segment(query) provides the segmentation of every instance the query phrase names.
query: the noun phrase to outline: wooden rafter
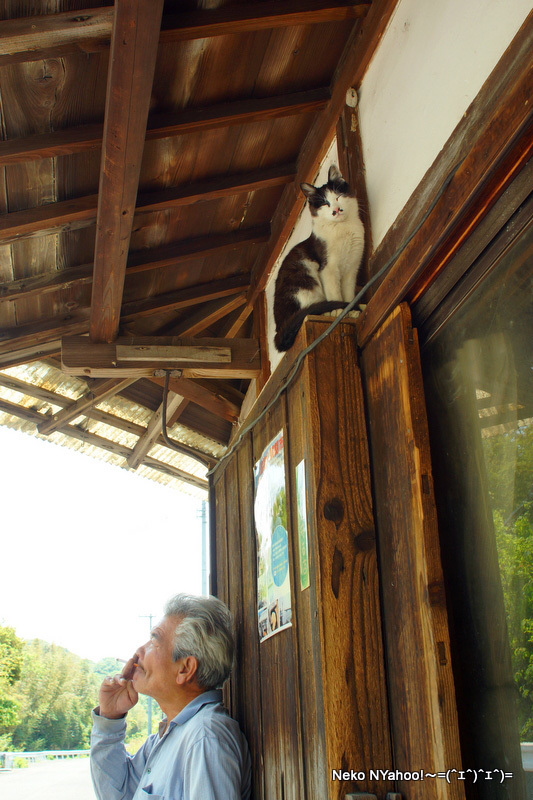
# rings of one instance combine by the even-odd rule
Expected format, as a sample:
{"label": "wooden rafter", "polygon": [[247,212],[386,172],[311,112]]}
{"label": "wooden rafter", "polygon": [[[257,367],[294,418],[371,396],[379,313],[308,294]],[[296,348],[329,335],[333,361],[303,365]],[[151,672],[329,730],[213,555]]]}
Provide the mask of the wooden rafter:
{"label": "wooden rafter", "polygon": [[[161,268],[176,267],[191,260],[218,255],[224,252],[237,250],[242,247],[267,241],[269,237],[269,225],[262,225],[247,229],[238,230],[227,234],[217,234],[206,237],[199,237],[156,248],[130,253],[127,260],[126,283],[130,275]],[[57,270],[0,284],[0,302],[40,296],[50,292],[86,285],[93,281],[93,264],[87,264],[62,270]]]}
{"label": "wooden rafter", "polygon": [[246,295],[242,293],[229,298],[224,298],[213,300],[198,307],[198,309],[177,324],[174,323],[170,326],[166,326],[164,330],[157,331],[157,335],[178,336],[195,336],[204,331],[220,319],[222,319],[236,309],[244,305],[246,301]]}
{"label": "wooden rafter", "polygon": [[[194,184],[166,189],[138,195],[134,213],[152,212],[274,187],[283,186],[292,182],[295,174],[295,164],[286,164],[243,174],[231,175],[208,179]],[[21,239],[64,230],[73,230],[91,226],[97,220],[98,195],[92,195],[71,200],[63,201],[0,215],[0,243],[7,244]]]}
{"label": "wooden rafter", "polygon": [[113,31],[107,89],[98,204],[90,321],[90,336],[93,341],[113,341],[118,331],[127,260],[135,207],[160,30],[163,0],[151,0],[150,4],[141,0],[117,0]]}
{"label": "wooden rafter", "polygon": [[[155,371],[164,370],[179,370],[182,376],[188,378],[201,377],[228,378],[256,378],[260,371],[260,351],[258,341],[251,339],[234,339],[163,337],[122,337],[111,343],[94,343],[84,336],[70,336],[62,339],[62,370],[69,375],[100,377],[152,377]],[[119,353],[120,347],[137,348],[180,348],[181,355],[155,356],[149,361],[120,360]],[[195,351],[203,347],[208,351],[229,351],[229,360],[202,359],[194,360],[187,354],[182,352],[187,348]]]}
{"label": "wooden rafter", "polygon": [[46,359],[46,358],[60,355],[61,345],[60,339],[56,339],[45,343],[17,348],[10,348],[5,352],[0,354],[0,369],[5,369],[23,364],[31,363],[33,361]]}
{"label": "wooden rafter", "polygon": [[88,392],[67,408],[40,423],[38,426],[39,434],[48,435],[60,429],[79,416],[86,413],[89,409],[118,393],[133,383],[135,379],[127,379],[123,380],[108,380],[104,381],[96,387]]}
{"label": "wooden rafter", "polygon": [[[249,285],[249,275],[238,275],[209,283],[170,292],[140,301],[132,301],[123,306],[122,322],[133,321],[139,318],[165,312],[194,306],[214,299],[241,294]],[[0,330],[0,360],[3,353],[7,355],[13,351],[30,349],[43,351],[42,345],[54,342],[63,335],[88,333],[89,327],[89,311],[85,309],[55,317]]]}
{"label": "wooden rafter", "polygon": [[[239,418],[240,406],[222,395],[218,391],[202,386],[187,378],[173,378],[171,384],[171,390],[177,392],[215,416],[233,423]],[[48,344],[29,345],[22,349],[12,350],[13,345],[8,345],[5,354],[0,353],[0,368],[2,369],[42,359],[49,355],[61,355],[61,341],[55,339]],[[153,383],[163,386],[163,380],[159,378],[152,378]],[[85,328],[88,329],[88,321]],[[27,338],[32,339],[31,334]]]}
{"label": "wooden rafter", "polygon": [[[350,0],[287,0],[281,2],[269,1],[232,7],[164,16],[160,39],[162,43],[249,32],[274,28],[360,18],[367,12],[371,0],[356,4]],[[0,66],[15,63],[82,52],[98,52],[108,46],[112,30],[113,8],[86,9],[78,13],[70,12],[3,21],[0,39]]]}
{"label": "wooden rafter", "polygon": [[238,275],[232,277],[166,293],[142,300],[128,302],[123,305],[121,318],[124,322],[164,312],[195,306],[209,301],[242,293],[249,285],[249,275]]}
{"label": "wooden rafter", "polygon": [[[144,433],[140,437],[131,454],[127,459],[127,466],[135,471],[149,451],[157,442],[161,433],[161,429],[163,410],[162,404],[154,413]],[[189,402],[181,396],[169,391],[167,406],[167,413],[168,417],[175,415],[185,408]]]}
{"label": "wooden rafter", "polygon": [[[233,423],[238,420],[240,412],[240,406],[228,398],[224,396],[217,390],[208,388],[191,379],[183,377],[171,377],[169,385],[171,390],[182,395],[192,402],[200,406],[216,416]],[[153,377],[149,379],[160,387],[164,387],[164,378]]]}
{"label": "wooden rafter", "polygon": [[331,86],[331,98],[328,104],[317,116],[303,144],[297,162],[297,173],[294,181],[286,188],[272,220],[272,232],[270,242],[254,267],[246,310],[250,313],[259,294],[264,288],[270,272],[293,228],[304,203],[304,198],[299,189],[300,183],[314,180],[316,174],[334,135],[338,119],[346,101],[346,93],[350,87],[358,87],[378,43],[397,4],[397,0],[374,0],[364,21],[352,33],[346,45]]}
{"label": "wooden rafter", "polygon": [[[63,409],[69,409],[77,403],[65,396],[0,372],[0,386],[18,392]],[[93,405],[84,410],[83,415],[92,420],[103,423],[111,427],[142,437],[146,433],[146,428],[138,424],[97,408]],[[191,458],[200,455],[205,459],[210,459],[209,454],[176,441],[184,451],[190,450]],[[189,401],[187,400],[179,407],[178,412],[168,416],[168,423],[169,429],[178,418],[179,414],[184,410]],[[165,442],[161,434],[153,443],[165,446]],[[93,390],[98,386],[100,382],[89,379]],[[48,417],[40,416],[39,424]],[[76,418],[75,414],[72,419]]]}
{"label": "wooden rafter", "polygon": [[[262,121],[317,111],[324,107],[329,99],[329,88],[319,88],[275,97],[252,98],[214,105],[210,107],[187,109],[178,113],[156,114],[147,119],[146,141],[213,129]],[[93,124],[74,127],[0,142],[0,166],[84,152],[102,148],[103,124]]]}
{"label": "wooden rafter", "polygon": [[0,334],[0,355],[8,355],[16,351],[43,351],[43,345],[55,343],[63,335],[87,333],[89,323],[89,315],[87,309],[67,314],[63,314],[56,317],[1,329]]}
{"label": "wooden rafter", "polygon": [[[84,431],[72,425],[67,425],[61,433],[67,436],[113,453],[127,459],[132,452],[130,448],[95,434]],[[168,463],[159,461],[150,457],[145,457],[142,465],[163,473],[207,491],[208,487],[207,481],[184,471]],[[42,420],[42,414],[28,408],[23,407],[0,398],[0,411],[21,418],[38,426]]]}

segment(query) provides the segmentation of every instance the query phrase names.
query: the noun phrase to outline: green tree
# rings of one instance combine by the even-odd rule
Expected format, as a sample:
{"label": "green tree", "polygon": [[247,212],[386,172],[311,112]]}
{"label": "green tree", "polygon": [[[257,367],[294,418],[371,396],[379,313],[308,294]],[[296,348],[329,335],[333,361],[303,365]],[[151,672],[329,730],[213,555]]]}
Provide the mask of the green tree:
{"label": "green tree", "polygon": [[18,723],[20,706],[15,695],[15,685],[20,680],[23,661],[23,641],[17,637],[14,628],[0,626],[0,749],[8,749],[11,744],[11,730]]}
{"label": "green tree", "polygon": [[508,630],[514,679],[518,692],[518,712],[522,742],[533,739],[533,496],[533,426],[529,425],[501,435],[484,439],[484,448],[489,484]]}
{"label": "green tree", "polygon": [[37,640],[26,642],[21,678],[17,688],[21,710],[19,723],[12,732],[13,744],[17,749],[30,750],[83,749],[88,748],[91,724],[91,710],[94,705],[99,681],[95,675],[91,662],[82,659],[63,648]]}

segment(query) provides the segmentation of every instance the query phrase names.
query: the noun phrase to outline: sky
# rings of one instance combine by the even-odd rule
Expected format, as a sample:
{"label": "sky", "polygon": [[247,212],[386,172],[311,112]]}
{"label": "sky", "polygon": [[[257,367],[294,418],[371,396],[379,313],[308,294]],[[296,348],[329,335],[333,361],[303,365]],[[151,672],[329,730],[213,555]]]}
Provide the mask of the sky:
{"label": "sky", "polygon": [[11,625],[22,639],[39,638],[66,648],[80,656],[96,661],[107,656],[126,659],[148,638],[150,623],[146,615],[154,615],[153,625],[162,616],[165,602],[177,592],[202,593],[202,580],[200,500],[117,467],[22,432],[0,426],[0,625]]}

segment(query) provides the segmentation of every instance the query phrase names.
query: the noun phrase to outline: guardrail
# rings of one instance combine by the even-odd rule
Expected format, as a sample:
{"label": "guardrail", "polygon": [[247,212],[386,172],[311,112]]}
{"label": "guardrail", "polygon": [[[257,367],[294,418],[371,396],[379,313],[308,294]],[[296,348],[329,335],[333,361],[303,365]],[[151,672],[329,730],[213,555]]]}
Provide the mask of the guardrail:
{"label": "guardrail", "polygon": [[30,763],[53,759],[77,758],[89,755],[90,750],[85,750],[42,751],[28,752],[0,752],[0,762],[4,769],[12,769],[16,758],[21,758],[25,759]]}

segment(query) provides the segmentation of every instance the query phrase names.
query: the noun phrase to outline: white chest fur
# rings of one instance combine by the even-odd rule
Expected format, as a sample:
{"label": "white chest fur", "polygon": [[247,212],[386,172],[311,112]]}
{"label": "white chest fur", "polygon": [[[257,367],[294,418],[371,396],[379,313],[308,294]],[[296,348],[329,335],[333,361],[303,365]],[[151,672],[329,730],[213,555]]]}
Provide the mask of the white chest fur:
{"label": "white chest fur", "polygon": [[343,212],[340,218],[332,215],[329,209],[314,219],[313,232],[326,244],[326,262],[323,270],[318,274],[326,300],[341,300],[349,302],[354,296],[357,272],[361,262],[364,246],[364,228],[358,214],[358,206],[355,198],[343,198]]}

